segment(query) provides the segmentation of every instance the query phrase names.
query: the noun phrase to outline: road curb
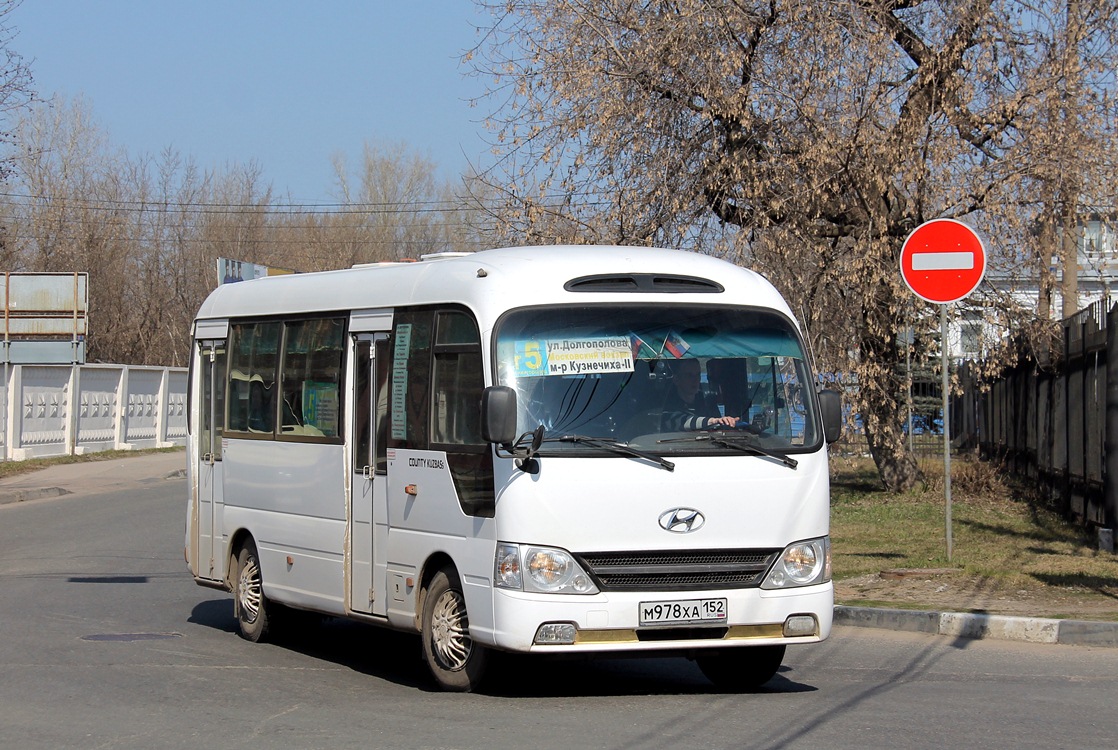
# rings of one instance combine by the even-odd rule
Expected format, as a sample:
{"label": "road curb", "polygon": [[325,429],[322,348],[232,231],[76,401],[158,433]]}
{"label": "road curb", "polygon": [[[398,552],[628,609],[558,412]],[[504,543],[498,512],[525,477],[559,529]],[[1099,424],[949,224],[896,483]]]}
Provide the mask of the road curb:
{"label": "road curb", "polygon": [[12,504],[30,501],[45,498],[58,497],[72,493],[67,489],[60,487],[44,487],[28,489],[0,492],[0,505]]}
{"label": "road curb", "polygon": [[877,608],[840,606],[835,607],[834,624],[839,625],[936,634],[962,638],[981,639],[988,638],[1052,644],[1096,646],[1118,648],[1118,622],[1088,621],[951,612],[895,610]]}

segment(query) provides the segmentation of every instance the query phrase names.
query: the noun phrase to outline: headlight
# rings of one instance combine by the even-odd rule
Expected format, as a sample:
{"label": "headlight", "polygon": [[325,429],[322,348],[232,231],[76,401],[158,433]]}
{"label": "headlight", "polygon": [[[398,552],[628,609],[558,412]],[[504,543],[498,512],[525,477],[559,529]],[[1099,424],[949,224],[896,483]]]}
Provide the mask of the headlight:
{"label": "headlight", "polygon": [[770,571],[761,587],[763,589],[780,589],[819,584],[831,580],[831,554],[829,536],[791,544],[785,549]]}
{"label": "headlight", "polygon": [[570,553],[562,549],[504,543],[498,543],[495,551],[494,582],[495,587],[541,593],[596,594],[598,590],[595,584]]}

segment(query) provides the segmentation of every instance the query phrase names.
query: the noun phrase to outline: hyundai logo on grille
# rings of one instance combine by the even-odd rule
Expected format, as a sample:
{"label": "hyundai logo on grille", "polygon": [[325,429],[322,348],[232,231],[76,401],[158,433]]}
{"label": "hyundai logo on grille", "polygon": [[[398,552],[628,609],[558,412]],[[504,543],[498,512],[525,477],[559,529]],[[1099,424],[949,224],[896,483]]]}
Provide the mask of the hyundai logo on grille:
{"label": "hyundai logo on grille", "polygon": [[692,508],[674,508],[662,513],[659,518],[659,525],[667,531],[675,533],[688,533],[699,530],[705,523],[705,518],[701,512]]}

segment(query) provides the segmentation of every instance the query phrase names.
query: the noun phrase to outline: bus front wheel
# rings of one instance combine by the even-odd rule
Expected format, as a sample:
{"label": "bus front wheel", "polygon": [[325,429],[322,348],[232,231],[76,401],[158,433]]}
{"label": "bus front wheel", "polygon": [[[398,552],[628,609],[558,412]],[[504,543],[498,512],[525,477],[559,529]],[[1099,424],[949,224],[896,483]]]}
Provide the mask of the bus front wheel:
{"label": "bus front wheel", "polygon": [[766,645],[701,652],[695,658],[697,664],[705,676],[717,687],[724,690],[743,691],[755,690],[769,681],[777,672],[783,660],[786,649],[785,645]]}
{"label": "bus front wheel", "polygon": [[257,550],[253,541],[249,539],[241,546],[236,559],[236,568],[233,591],[234,597],[234,608],[240,636],[252,642],[260,642],[267,637],[269,630],[269,618],[268,603],[263,593],[262,575]]}
{"label": "bus front wheel", "polygon": [[473,641],[470,635],[465,599],[454,570],[444,569],[434,575],[424,596],[422,611],[421,634],[424,660],[439,687],[448,691],[469,692],[478,688],[484,675],[488,658],[487,649]]}

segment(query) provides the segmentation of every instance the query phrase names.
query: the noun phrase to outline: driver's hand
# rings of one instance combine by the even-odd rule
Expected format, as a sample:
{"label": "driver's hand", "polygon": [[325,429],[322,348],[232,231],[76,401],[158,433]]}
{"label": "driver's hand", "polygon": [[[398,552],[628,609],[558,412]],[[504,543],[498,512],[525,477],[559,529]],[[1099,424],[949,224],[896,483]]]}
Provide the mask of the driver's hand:
{"label": "driver's hand", "polygon": [[723,426],[732,428],[737,426],[738,420],[736,417],[730,416],[721,416],[723,417],[712,418],[708,418],[708,427],[719,426]]}

